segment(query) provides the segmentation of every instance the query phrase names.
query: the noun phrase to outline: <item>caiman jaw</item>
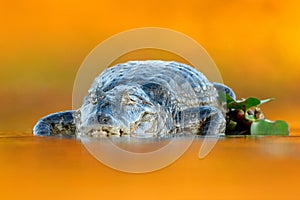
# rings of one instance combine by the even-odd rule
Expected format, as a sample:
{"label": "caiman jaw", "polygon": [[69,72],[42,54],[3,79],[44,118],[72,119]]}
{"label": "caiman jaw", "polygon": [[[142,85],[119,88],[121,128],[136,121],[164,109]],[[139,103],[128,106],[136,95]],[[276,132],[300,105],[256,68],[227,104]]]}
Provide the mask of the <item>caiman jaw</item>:
{"label": "caiman jaw", "polygon": [[94,128],[90,128],[90,130],[86,131],[80,133],[80,135],[86,136],[99,137],[106,136],[104,137],[115,136],[122,136],[129,135],[129,130],[126,131],[124,128],[115,127],[111,126],[102,126],[100,127]]}

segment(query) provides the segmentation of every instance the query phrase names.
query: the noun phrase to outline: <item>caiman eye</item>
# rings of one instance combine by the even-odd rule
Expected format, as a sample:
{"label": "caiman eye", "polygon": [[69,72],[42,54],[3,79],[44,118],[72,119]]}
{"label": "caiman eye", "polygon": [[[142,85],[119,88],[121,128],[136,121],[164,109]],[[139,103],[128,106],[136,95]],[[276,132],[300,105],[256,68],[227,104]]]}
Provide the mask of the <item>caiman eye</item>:
{"label": "caiman eye", "polygon": [[135,105],[137,103],[135,99],[133,98],[129,98],[127,102],[125,103],[128,105]]}
{"label": "caiman eye", "polygon": [[127,105],[134,105],[136,104],[138,99],[134,96],[133,95],[129,95],[127,91],[125,92],[124,93],[122,97],[122,101],[121,99],[122,104]]}
{"label": "caiman eye", "polygon": [[146,112],[142,114],[144,115],[141,116],[141,122],[145,122],[150,121],[153,115],[154,114]]}

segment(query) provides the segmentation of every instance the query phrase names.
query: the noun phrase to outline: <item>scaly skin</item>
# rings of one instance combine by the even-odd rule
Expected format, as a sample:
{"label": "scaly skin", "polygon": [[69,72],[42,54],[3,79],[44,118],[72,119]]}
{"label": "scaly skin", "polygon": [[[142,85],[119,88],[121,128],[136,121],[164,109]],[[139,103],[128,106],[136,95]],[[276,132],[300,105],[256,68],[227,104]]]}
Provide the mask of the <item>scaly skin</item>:
{"label": "scaly skin", "polygon": [[190,133],[203,135],[224,133],[226,125],[224,103],[220,101],[219,94],[223,92],[235,98],[234,92],[229,88],[222,84],[209,82],[205,76],[190,66],[176,62],[172,62],[151,60],[149,61],[132,61],[114,66],[107,69],[97,77],[88,92],[89,93],[84,100],[81,108],[76,111],[69,111],[56,113],[45,117],[38,121],[33,130],[34,135],[55,135],[59,134],[68,135],[108,136],[115,135],[119,136],[128,135],[135,137],[144,137],[163,136],[169,134],[176,134],[186,130]]}

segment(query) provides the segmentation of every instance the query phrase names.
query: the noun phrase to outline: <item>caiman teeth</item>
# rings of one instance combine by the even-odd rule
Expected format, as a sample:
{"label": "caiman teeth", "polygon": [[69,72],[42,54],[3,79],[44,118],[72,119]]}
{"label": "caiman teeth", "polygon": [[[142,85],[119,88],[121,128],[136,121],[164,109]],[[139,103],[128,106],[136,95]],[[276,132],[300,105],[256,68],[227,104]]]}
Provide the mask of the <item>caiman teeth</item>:
{"label": "caiman teeth", "polygon": [[107,136],[115,135],[120,136],[120,132],[119,129],[111,127],[103,127],[102,126],[101,131],[105,132]]}
{"label": "caiman teeth", "polygon": [[129,135],[127,130],[123,128],[109,127],[111,126],[104,126],[106,127],[102,127],[92,128],[87,131],[86,130],[84,135],[94,137],[106,137],[117,136],[119,137]]}

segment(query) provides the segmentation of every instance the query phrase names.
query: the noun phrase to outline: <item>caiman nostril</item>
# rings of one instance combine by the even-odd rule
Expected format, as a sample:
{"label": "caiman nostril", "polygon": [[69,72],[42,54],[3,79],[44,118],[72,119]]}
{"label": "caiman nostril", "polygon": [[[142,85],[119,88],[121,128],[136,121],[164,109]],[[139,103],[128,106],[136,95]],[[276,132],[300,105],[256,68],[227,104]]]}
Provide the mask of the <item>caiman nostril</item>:
{"label": "caiman nostril", "polygon": [[99,114],[98,117],[98,122],[101,124],[109,124],[111,121],[111,117],[107,115],[102,113],[103,114]]}

